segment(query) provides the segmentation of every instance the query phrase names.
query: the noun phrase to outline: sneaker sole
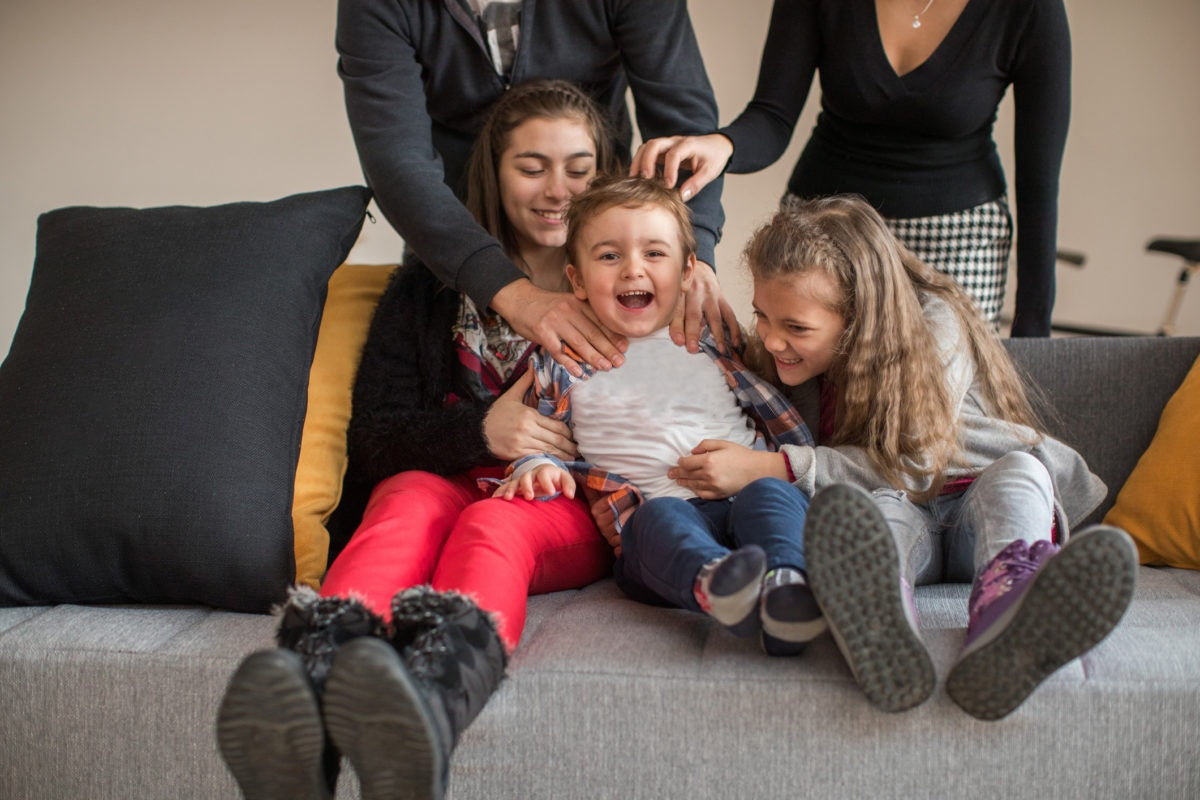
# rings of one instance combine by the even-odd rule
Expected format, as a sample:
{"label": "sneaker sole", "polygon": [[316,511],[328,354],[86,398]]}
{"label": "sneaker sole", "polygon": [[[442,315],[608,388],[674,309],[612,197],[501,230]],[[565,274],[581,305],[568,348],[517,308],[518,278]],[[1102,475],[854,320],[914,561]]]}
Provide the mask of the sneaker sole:
{"label": "sneaker sole", "polygon": [[324,704],[326,727],[335,746],[350,761],[359,778],[362,800],[441,800],[440,777],[443,771],[442,755],[436,744],[436,732],[420,688],[390,644],[378,638],[361,638],[345,644],[336,655],[325,689]]}
{"label": "sneaker sole", "polygon": [[332,796],[326,785],[322,759],[325,741],[318,702],[299,657],[290,651],[279,649],[252,654],[244,660],[232,678],[219,708],[217,723],[217,740],[222,757],[247,800],[330,800]]}
{"label": "sneaker sole", "polygon": [[870,494],[854,486],[838,484],[825,489],[814,496],[807,518],[804,543],[809,581],[830,629],[858,682],[872,704],[884,711],[896,712],[915,707],[932,695],[938,679],[930,656],[908,618],[902,594],[898,555],[889,527]]}
{"label": "sneaker sole", "polygon": [[968,714],[982,720],[999,720],[1013,711],[1050,675],[1103,640],[1118,624],[1132,599],[1137,571],[1136,550],[1126,534],[1116,528],[1100,527],[1074,538],[1043,567],[1011,616],[1011,621],[996,637],[965,654],[952,668],[946,683],[947,694]]}

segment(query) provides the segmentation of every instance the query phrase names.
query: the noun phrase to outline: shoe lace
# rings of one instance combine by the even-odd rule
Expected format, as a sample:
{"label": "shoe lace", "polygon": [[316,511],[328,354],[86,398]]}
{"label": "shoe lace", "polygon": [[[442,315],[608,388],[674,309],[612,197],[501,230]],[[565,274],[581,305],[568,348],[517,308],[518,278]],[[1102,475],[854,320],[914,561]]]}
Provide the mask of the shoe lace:
{"label": "shoe lace", "polygon": [[989,602],[997,596],[1007,593],[1015,586],[1023,583],[1037,572],[1042,564],[1022,551],[1015,550],[1008,552],[1006,548],[987,568],[973,587],[969,603],[973,607],[982,602]]}

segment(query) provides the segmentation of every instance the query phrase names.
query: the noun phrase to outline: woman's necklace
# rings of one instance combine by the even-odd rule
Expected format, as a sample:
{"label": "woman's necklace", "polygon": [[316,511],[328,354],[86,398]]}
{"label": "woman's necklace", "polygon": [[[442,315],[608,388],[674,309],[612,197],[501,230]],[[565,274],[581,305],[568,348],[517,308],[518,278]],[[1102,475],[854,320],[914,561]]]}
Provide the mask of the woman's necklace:
{"label": "woman's necklace", "polygon": [[934,0],[928,0],[922,10],[913,16],[912,27],[914,29],[919,29],[922,24],[920,20],[920,17],[929,10]]}

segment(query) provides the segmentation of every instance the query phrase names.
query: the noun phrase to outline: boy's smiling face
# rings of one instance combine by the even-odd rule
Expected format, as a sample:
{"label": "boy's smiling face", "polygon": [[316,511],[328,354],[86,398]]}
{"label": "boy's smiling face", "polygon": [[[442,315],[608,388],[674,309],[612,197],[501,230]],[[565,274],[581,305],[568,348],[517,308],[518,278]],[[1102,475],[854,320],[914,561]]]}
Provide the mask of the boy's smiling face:
{"label": "boy's smiling face", "polygon": [[613,206],[605,209],[586,222],[579,233],[567,272],[577,298],[588,302],[602,324],[614,333],[629,337],[643,337],[668,326],[691,281],[695,265],[694,254],[685,254],[676,218],[666,209],[651,205]]}

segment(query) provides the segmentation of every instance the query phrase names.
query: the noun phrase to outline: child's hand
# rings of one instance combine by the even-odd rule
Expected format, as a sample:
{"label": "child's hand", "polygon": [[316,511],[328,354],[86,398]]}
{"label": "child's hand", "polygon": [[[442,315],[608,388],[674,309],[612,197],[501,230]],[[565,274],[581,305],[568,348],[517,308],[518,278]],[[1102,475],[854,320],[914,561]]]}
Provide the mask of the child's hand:
{"label": "child's hand", "polygon": [[[593,518],[601,535],[614,551],[614,555],[618,557],[621,555],[621,536],[617,528],[611,507],[606,503],[598,503],[593,509]],[[636,509],[628,508],[622,512],[621,525],[623,526]]]}
{"label": "child's hand", "polygon": [[787,474],[784,457],[778,453],[751,449],[742,445],[726,441],[706,439],[694,448],[691,455],[681,457],[677,466],[669,470],[667,475],[679,485],[692,491],[704,499],[720,499],[734,495],[751,482],[763,477],[775,477],[786,480]]}
{"label": "child's hand", "polygon": [[518,496],[531,501],[537,497],[549,497],[559,492],[569,498],[574,498],[576,484],[569,472],[553,464],[542,464],[500,485],[492,495],[497,498],[511,499]]}

